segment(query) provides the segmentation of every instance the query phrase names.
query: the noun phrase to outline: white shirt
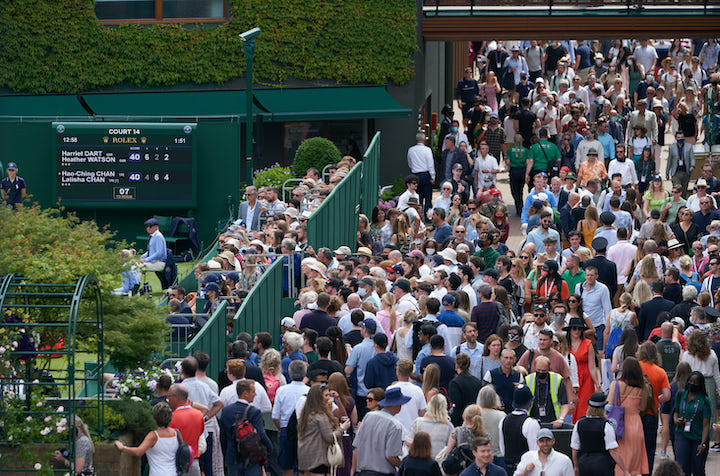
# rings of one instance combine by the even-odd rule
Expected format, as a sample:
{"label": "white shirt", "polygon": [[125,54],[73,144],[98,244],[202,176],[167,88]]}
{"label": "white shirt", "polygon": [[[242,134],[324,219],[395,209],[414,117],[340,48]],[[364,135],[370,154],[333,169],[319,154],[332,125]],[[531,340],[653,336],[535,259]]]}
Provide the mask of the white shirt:
{"label": "white shirt", "polygon": [[537,116],[540,121],[543,122],[549,119],[551,121],[543,126],[547,129],[550,136],[557,135],[557,126],[558,110],[555,106],[550,109],[546,106],[538,110]]}
{"label": "white shirt", "polygon": [[[461,142],[465,142],[469,146],[471,145],[466,134],[463,132],[458,131],[457,133],[449,133],[444,137],[446,138],[451,136],[455,138],[455,144],[458,148]],[[443,145],[442,149],[443,151],[447,149],[444,139],[443,140]]]}
{"label": "white shirt", "polygon": [[587,161],[587,151],[592,148],[596,149],[598,155],[597,160],[604,163],[604,150],[602,145],[598,140],[594,139],[590,140],[582,139],[578,144],[576,152],[576,170],[579,170],[581,165],[582,164]]}
{"label": "white shirt", "polygon": [[474,308],[477,304],[477,294],[475,290],[472,286],[472,284],[468,284],[460,288],[459,290],[464,291],[468,296],[470,303],[470,309]]}
{"label": "white shirt", "polygon": [[[697,194],[693,194],[688,197],[686,204],[687,208],[691,209],[694,212],[698,212],[700,209],[700,197],[697,196]],[[707,195],[705,196],[711,199],[713,205],[713,209],[718,207],[713,196]],[[701,230],[702,232],[706,232],[706,230]]]}
{"label": "white shirt", "polygon": [[418,143],[408,149],[407,156],[408,166],[413,174],[417,174],[423,172],[429,172],[433,181],[435,178],[435,168],[432,150],[424,144]]}
{"label": "white shirt", "polygon": [[280,420],[281,428],[287,427],[288,422],[294,410],[298,400],[302,396],[306,396],[310,388],[301,381],[294,381],[286,385],[282,386],[277,389],[274,405],[272,411],[272,418]]}
{"label": "white shirt", "polygon": [[419,195],[415,192],[411,192],[410,190],[406,190],[399,198],[397,208],[401,211],[405,211],[409,207],[408,203],[409,197],[414,197],[419,200]]}
{"label": "white shirt", "polygon": [[621,240],[607,249],[607,259],[615,263],[617,270],[617,281],[618,285],[625,285],[627,281],[627,277],[625,276],[625,272],[630,262],[634,259],[637,247],[626,240]]}
{"label": "white shirt", "polygon": [[[539,476],[543,475],[564,476],[574,476],[575,473],[571,459],[567,456],[553,449],[548,456],[545,465],[542,464],[538,455],[538,450],[533,451],[529,451],[523,454],[514,475]],[[534,469],[529,473],[525,472],[525,468],[531,463],[534,465]]]}
{"label": "white shirt", "polygon": [[538,346],[539,335],[540,331],[545,329],[552,330],[552,328],[547,324],[540,328],[537,328],[534,322],[525,325],[523,332],[524,336],[523,340],[523,344],[529,349],[536,349]]}
{"label": "white shirt", "polygon": [[[613,449],[619,447],[615,436],[615,431],[613,427],[608,420],[606,421],[604,429],[604,433],[605,447],[608,450]],[[572,449],[579,450],[580,448],[580,440],[577,428],[577,425],[575,425],[572,431],[570,446]]]}
{"label": "white shirt", "polygon": [[398,316],[403,316],[406,311],[410,310],[419,311],[418,305],[416,299],[412,295],[408,293],[403,296],[397,301],[396,306],[396,312]]}
{"label": "white shirt", "polygon": [[638,180],[633,160],[626,158],[624,162],[621,162],[616,159],[610,161],[607,172],[609,177],[611,177],[615,174],[618,173],[622,175],[621,180],[622,187],[631,184],[637,184]]}
{"label": "white shirt", "polygon": [[491,188],[495,186],[496,182],[496,174],[492,173],[483,173],[482,170],[487,170],[491,171],[499,168],[497,159],[489,154],[483,158],[483,157],[479,155],[477,157],[474,164],[474,170],[477,175],[477,182],[479,187]]}
{"label": "white shirt", "polygon": [[[260,383],[253,381],[256,393],[255,397],[250,404],[257,408],[263,413],[272,411],[272,405],[266,391]],[[223,403],[225,408],[239,401],[236,388],[237,380],[221,390],[220,395],[220,399]]]}
{"label": "white shirt", "polygon": [[649,73],[654,61],[658,59],[657,53],[655,49],[652,45],[648,44],[645,48],[639,45],[635,48],[633,54],[638,64],[642,65],[646,74]]}
{"label": "white shirt", "polygon": [[690,366],[692,371],[700,371],[706,378],[713,378],[717,389],[720,388],[720,373],[718,369],[718,362],[717,357],[714,352],[711,352],[706,360],[701,360],[697,357],[692,355],[688,352],[684,352],[680,358],[680,362],[687,362]]}
{"label": "white shirt", "polygon": [[[523,436],[526,438],[529,450],[538,450],[537,439],[537,434],[540,429],[540,425],[536,419],[529,417],[524,422],[521,429]],[[505,448],[503,432],[503,424],[505,417],[499,421],[499,441],[500,449],[503,455],[505,454]],[[520,415],[528,413],[523,410],[514,410],[511,414]]]}
{"label": "white shirt", "polygon": [[421,387],[410,382],[398,382],[387,387],[386,391],[392,388],[400,388],[403,395],[412,398],[407,403],[402,406],[400,412],[394,416],[403,426],[403,441],[406,435],[410,430],[412,423],[420,416],[420,412],[426,410],[426,402]]}

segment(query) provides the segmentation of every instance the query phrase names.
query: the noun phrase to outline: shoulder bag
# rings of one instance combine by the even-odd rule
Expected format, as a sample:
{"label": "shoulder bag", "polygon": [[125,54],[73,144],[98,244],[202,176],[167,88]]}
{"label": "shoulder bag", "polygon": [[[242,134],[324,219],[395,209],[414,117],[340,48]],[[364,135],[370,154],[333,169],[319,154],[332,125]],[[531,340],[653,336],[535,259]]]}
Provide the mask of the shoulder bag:
{"label": "shoulder bag", "polygon": [[340,445],[336,434],[333,434],[333,441],[329,446],[327,452],[327,456],[328,464],[332,469],[331,473],[334,475],[335,473],[335,469],[344,465],[344,457],[342,448]]}
{"label": "shoulder bag", "polygon": [[624,439],[625,425],[625,409],[621,404],[619,394],[620,392],[619,383],[616,379],[615,384],[615,396],[613,405],[608,405],[606,411],[606,418],[612,425],[614,427],[616,439],[620,440]]}

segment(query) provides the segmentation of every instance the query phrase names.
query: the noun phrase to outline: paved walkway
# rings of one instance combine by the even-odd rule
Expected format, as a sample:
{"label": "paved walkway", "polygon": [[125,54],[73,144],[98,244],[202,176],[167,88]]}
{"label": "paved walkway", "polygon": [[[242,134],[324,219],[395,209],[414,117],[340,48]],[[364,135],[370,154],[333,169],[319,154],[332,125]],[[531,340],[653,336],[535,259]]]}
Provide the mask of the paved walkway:
{"label": "paved walkway", "polygon": [[[518,251],[518,247],[523,243],[524,237],[520,230],[520,218],[515,215],[514,210],[514,205],[510,191],[508,172],[506,171],[498,174],[497,186],[502,193],[504,200],[508,203],[510,223],[510,232],[509,237],[506,243],[511,250]],[[711,475],[720,475],[720,452],[709,451],[706,467],[706,474]],[[661,160],[661,172],[665,170],[667,158],[667,146],[663,148]],[[661,435],[659,428],[657,447],[656,462],[660,461]],[[666,144],[674,143],[674,137],[670,134],[666,134]],[[462,117],[461,113],[455,102],[455,117]],[[672,447],[671,444],[668,448],[668,457],[673,458]],[[667,181],[664,184],[666,189],[670,190],[671,182]],[[433,198],[437,197],[439,192],[435,191]],[[715,439],[711,429],[711,440]]]}

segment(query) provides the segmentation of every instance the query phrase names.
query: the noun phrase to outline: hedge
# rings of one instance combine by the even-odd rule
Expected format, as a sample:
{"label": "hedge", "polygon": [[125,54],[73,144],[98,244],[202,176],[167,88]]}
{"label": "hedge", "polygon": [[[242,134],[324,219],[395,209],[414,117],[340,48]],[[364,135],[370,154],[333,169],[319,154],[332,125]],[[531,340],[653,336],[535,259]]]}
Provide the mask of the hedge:
{"label": "hedge", "polygon": [[345,83],[406,84],[414,74],[413,55],[416,49],[416,13],[414,0],[305,0],[298,2],[283,0],[229,0],[229,22],[219,26],[141,25],[104,26],[97,23],[93,0],[3,0],[0,4],[0,85],[17,92],[38,93],[71,93],[115,86],[158,87],[180,84],[219,84],[243,76],[245,64],[239,33],[258,25],[263,30],[257,41],[254,66],[256,83],[277,86],[290,79]]}

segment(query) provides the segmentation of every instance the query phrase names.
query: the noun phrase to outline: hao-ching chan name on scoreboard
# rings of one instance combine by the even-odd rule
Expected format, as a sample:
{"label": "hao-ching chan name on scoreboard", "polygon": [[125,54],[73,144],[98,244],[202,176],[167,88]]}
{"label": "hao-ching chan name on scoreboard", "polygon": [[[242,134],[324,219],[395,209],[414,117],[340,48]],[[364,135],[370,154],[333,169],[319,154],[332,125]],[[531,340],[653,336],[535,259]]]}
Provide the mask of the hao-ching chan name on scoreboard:
{"label": "hao-ching chan name on scoreboard", "polygon": [[197,124],[137,123],[129,124],[107,123],[57,123],[53,123],[56,135],[57,196],[60,203],[68,206],[131,207],[135,205],[146,206],[174,206],[191,207],[195,205],[195,155],[193,149],[193,136]]}

